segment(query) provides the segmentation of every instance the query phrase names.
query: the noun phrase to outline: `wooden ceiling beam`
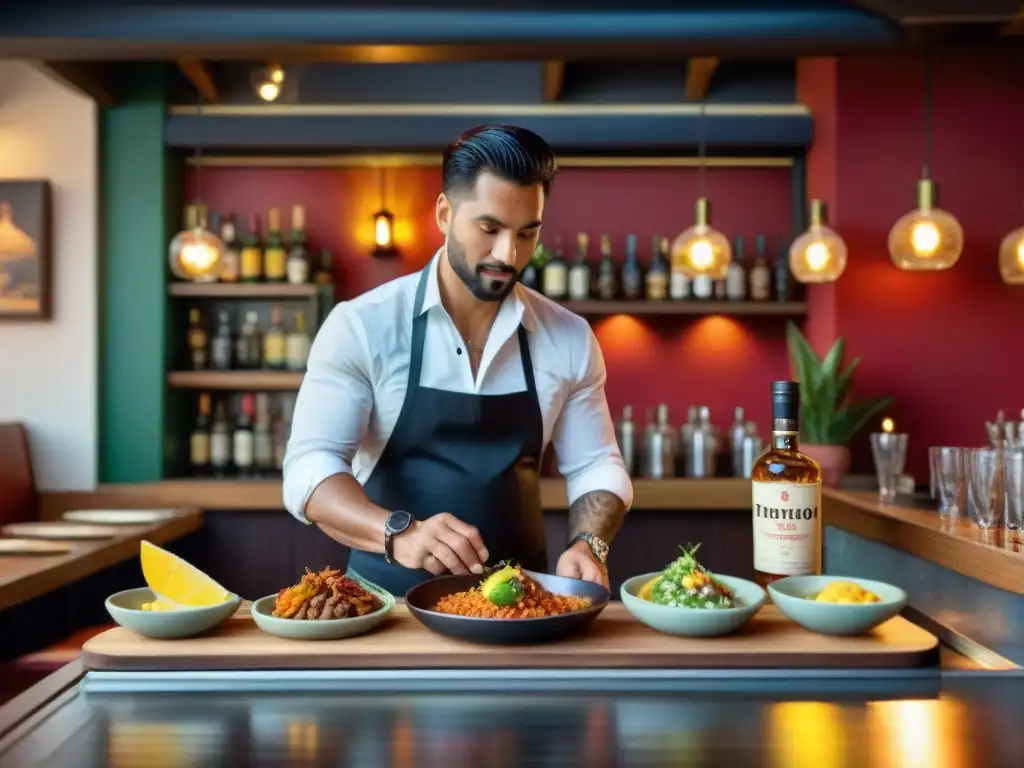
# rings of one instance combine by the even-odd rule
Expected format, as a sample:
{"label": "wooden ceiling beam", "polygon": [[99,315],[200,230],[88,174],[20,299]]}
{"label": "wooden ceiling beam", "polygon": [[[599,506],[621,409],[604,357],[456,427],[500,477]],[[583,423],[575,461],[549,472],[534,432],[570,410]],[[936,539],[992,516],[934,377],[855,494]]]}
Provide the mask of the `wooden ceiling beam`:
{"label": "wooden ceiling beam", "polygon": [[1006,24],[1001,30],[1002,35],[1024,36],[1024,8],[1022,8],[1013,19]]}
{"label": "wooden ceiling beam", "polygon": [[686,90],[687,99],[692,101],[704,99],[707,94],[714,74],[719,64],[719,59],[715,57],[695,57],[689,59],[688,68]]}
{"label": "wooden ceiling beam", "polygon": [[199,58],[177,59],[177,65],[181,71],[197,89],[206,103],[216,103],[219,98],[218,90],[214,81],[207,68]]}
{"label": "wooden ceiling beam", "polygon": [[30,60],[30,64],[38,71],[63,85],[79,92],[92,99],[101,107],[112,107],[116,105],[116,99],[112,93],[89,68],[89,65],[64,62],[37,60]]}
{"label": "wooden ceiling beam", "polygon": [[556,102],[561,98],[564,86],[565,68],[565,61],[546,61],[543,66],[543,100],[546,102]]}

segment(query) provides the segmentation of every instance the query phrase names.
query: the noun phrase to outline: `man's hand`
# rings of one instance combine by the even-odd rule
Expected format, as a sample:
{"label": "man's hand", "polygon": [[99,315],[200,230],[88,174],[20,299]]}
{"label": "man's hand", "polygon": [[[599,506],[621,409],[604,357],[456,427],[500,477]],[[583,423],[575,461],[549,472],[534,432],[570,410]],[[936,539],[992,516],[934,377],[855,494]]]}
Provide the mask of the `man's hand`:
{"label": "man's hand", "polygon": [[609,589],[609,581],[607,569],[594,556],[586,542],[582,541],[575,541],[559,558],[556,569],[556,575],[598,583]]}
{"label": "man's hand", "polygon": [[477,529],[448,513],[440,513],[421,521],[415,521],[409,529],[394,537],[394,561],[410,569],[424,569],[434,575],[440,575],[446,572],[461,575],[472,573],[482,574],[489,554]]}

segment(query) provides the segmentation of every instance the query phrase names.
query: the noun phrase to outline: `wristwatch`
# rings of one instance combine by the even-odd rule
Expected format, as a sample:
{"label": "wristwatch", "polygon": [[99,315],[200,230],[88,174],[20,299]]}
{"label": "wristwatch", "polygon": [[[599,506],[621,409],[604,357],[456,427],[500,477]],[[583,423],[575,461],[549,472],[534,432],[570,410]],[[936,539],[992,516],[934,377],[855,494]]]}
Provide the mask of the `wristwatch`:
{"label": "wristwatch", "polygon": [[575,535],[568,545],[570,546],[577,541],[582,541],[586,542],[596,560],[601,564],[605,566],[609,550],[608,544],[602,539],[596,535],[590,532],[582,532]]}
{"label": "wristwatch", "polygon": [[413,521],[413,517],[408,511],[396,510],[391,513],[386,522],[385,526],[384,549],[384,558],[387,563],[392,563],[393,559],[394,537],[408,529]]}

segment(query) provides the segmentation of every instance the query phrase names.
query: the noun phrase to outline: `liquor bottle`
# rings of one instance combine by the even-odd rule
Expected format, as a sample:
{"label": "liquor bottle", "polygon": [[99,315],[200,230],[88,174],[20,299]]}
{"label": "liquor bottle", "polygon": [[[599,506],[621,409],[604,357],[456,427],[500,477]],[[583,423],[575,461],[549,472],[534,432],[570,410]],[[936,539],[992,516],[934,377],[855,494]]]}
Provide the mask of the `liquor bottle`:
{"label": "liquor bottle", "polygon": [[564,258],[561,237],[556,237],[554,254],[545,266],[541,275],[541,289],[543,294],[550,299],[557,300],[566,299],[568,281],[567,277],[568,268]]}
{"label": "liquor bottle", "polygon": [[793,281],[789,265],[788,248],[785,239],[779,237],[778,246],[778,254],[774,269],[775,296],[777,301],[786,302],[794,300],[793,293]]}
{"label": "liquor bottle", "polygon": [[254,443],[255,439],[253,427],[254,405],[253,394],[245,393],[241,396],[239,416],[232,435],[232,457],[236,472],[243,477],[251,477],[254,473]]}
{"label": "liquor bottle", "polygon": [[311,340],[306,325],[304,313],[300,311],[296,313],[293,326],[286,336],[286,369],[293,371],[305,371],[311,345]]}
{"label": "liquor bottle", "polygon": [[273,423],[272,432],[272,437],[275,469],[279,472],[283,471],[283,466],[291,424],[294,405],[294,397],[286,394],[280,397],[280,409]]}
{"label": "liquor bottle", "polygon": [[520,284],[528,288],[536,290],[540,290],[541,275],[545,264],[551,255],[542,243],[538,243],[530,260],[526,266],[522,271],[520,278]]}
{"label": "liquor bottle", "polygon": [[246,369],[256,369],[260,367],[262,348],[262,342],[261,335],[258,329],[258,316],[256,312],[251,310],[246,313],[242,327],[236,341],[236,360],[239,368]]}
{"label": "liquor bottle", "polygon": [[615,427],[618,446],[627,472],[631,476],[635,476],[637,469],[636,460],[637,456],[636,431],[635,423],[633,419],[633,410],[631,405],[624,405],[622,413],[622,417]]}
{"label": "liquor bottle", "polygon": [[314,277],[314,283],[322,285],[329,285],[334,283],[333,270],[333,257],[332,252],[328,249],[322,249],[319,256],[319,262]]}
{"label": "liquor bottle", "polygon": [[280,210],[276,208],[270,208],[268,219],[268,231],[264,253],[264,277],[267,282],[280,283],[286,281],[287,271],[287,253],[285,249],[282,235]]}
{"label": "liquor bottle", "polygon": [[626,240],[626,261],[622,269],[622,292],[625,299],[635,300],[643,297],[644,291],[644,280],[643,271],[638,260],[636,235],[628,234]]}
{"label": "liquor bottle", "polygon": [[190,464],[191,474],[198,476],[207,475],[211,469],[211,396],[207,393],[201,393],[198,399],[198,409],[196,423],[190,436]]}
{"label": "liquor bottle", "polygon": [[290,284],[304,284],[308,282],[309,276],[309,257],[305,245],[306,238],[305,223],[305,210],[303,205],[294,205],[292,213],[291,247],[287,260],[287,279]]}
{"label": "liquor bottle", "polygon": [[668,240],[659,235],[654,235],[652,245],[652,262],[645,279],[645,296],[646,300],[659,301],[664,300],[668,297],[669,279],[669,269],[667,261]]}
{"label": "liquor bottle", "polygon": [[220,477],[226,476],[229,472],[232,452],[230,426],[226,414],[224,401],[217,402],[210,438],[210,462],[214,475]]}
{"label": "liquor bottle", "polygon": [[[684,300],[690,297],[692,287],[690,278],[684,270],[682,258],[672,257],[670,268],[669,291],[669,298],[676,300]],[[706,298],[710,298],[711,294],[711,282],[709,277],[708,282],[708,290]]]}
{"label": "liquor bottle", "polygon": [[600,300],[614,300],[618,294],[618,277],[616,267],[612,255],[611,239],[609,235],[602,235],[600,240],[601,258],[598,267],[594,293]]}
{"label": "liquor bottle", "polygon": [[243,246],[240,256],[240,274],[242,282],[261,282],[264,269],[260,219],[259,215],[252,215],[250,222],[250,231],[243,242]]}
{"label": "liquor bottle", "polygon": [[752,487],[753,541],[755,581],[762,586],[786,576],[821,574],[822,536],[821,523],[822,474],[818,464],[799,450],[800,383],[793,381],[776,381],[771,384],[772,412],[772,440],[770,448],[754,462],[751,472]]}
{"label": "liquor bottle", "polygon": [[274,461],[269,394],[262,392],[256,395],[255,406],[256,410],[253,428],[253,460],[256,473],[263,476],[269,475],[274,470]]}
{"label": "liquor bottle", "polygon": [[750,273],[750,298],[756,301],[766,301],[770,298],[772,275],[767,262],[766,249],[766,237],[762,234],[758,234],[756,242],[756,258]]}
{"label": "liquor bottle", "polygon": [[717,300],[725,300],[727,297],[727,280],[724,278],[713,281],[713,297]]}
{"label": "liquor bottle", "polygon": [[195,370],[205,370],[209,365],[208,336],[202,322],[202,315],[200,309],[192,308],[189,312],[189,324],[187,336],[191,368]]}
{"label": "liquor bottle", "polygon": [[239,281],[240,257],[240,244],[237,237],[237,232],[234,217],[230,215],[225,215],[222,220],[220,230],[221,239],[224,244],[224,249],[222,255],[223,267],[218,279],[222,282],[235,283]]}
{"label": "liquor bottle", "polygon": [[275,305],[271,309],[269,326],[264,336],[263,353],[263,367],[275,370],[282,370],[286,368],[286,339],[283,321],[283,313],[280,306]]}
{"label": "liquor bottle", "polygon": [[693,278],[690,288],[692,293],[693,298],[700,300],[709,300],[713,298],[714,292],[714,280],[708,275],[702,274]]}
{"label": "liquor bottle", "polygon": [[232,367],[232,363],[234,343],[229,313],[221,310],[218,314],[218,324],[217,329],[210,343],[211,360],[212,368],[218,370],[227,370]]}
{"label": "liquor bottle", "polygon": [[582,232],[577,234],[576,260],[569,269],[568,276],[568,291],[569,299],[575,301],[586,300],[590,298],[591,280],[590,268],[587,262],[587,257],[589,246],[589,238],[587,233]]}
{"label": "liquor bottle", "polygon": [[728,269],[726,280],[726,299],[733,301],[741,301],[747,298],[747,279],[744,254],[744,241],[742,236],[736,236],[734,241],[733,258]]}

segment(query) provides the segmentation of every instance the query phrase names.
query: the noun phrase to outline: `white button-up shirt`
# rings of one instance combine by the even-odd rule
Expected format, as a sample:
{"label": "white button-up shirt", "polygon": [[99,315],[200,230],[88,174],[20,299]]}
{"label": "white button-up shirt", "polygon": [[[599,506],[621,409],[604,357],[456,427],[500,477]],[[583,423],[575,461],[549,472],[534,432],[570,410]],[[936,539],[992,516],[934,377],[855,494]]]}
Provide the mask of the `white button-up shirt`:
{"label": "white button-up shirt", "polygon": [[[594,490],[610,491],[630,506],[634,492],[617,444],[605,394],[606,370],[602,353],[588,322],[532,290],[518,285],[500,306],[474,379],[465,345],[441,301],[437,275],[438,255],[428,265],[429,274],[422,309],[427,318],[420,386],[485,396],[524,391],[526,387],[517,334],[521,322],[527,331],[543,425],[543,445],[554,444],[561,474],[566,478],[568,503]],[[284,502],[290,513],[306,523],[305,507],[316,486],[334,474],[349,473],[365,485],[396,426],[407,390],[411,351],[413,307],[419,272],[389,282],[354,299],[336,305],[315,337],[297,399],[284,464]]]}

